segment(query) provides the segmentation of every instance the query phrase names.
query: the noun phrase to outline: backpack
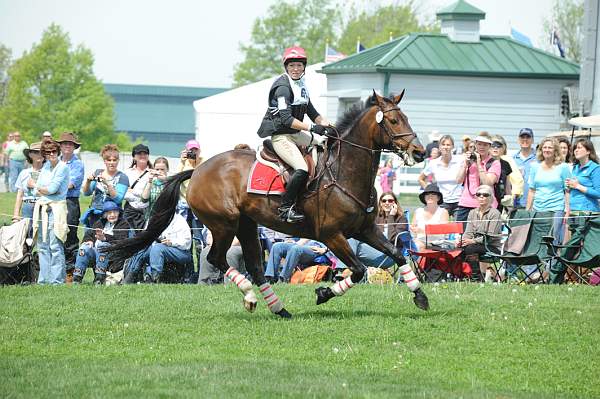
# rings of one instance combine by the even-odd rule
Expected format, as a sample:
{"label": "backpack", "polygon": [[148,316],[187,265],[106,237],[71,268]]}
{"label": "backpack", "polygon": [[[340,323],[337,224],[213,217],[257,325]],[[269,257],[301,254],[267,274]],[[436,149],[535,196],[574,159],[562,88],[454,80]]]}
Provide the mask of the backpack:
{"label": "backpack", "polygon": [[[502,159],[497,159],[500,163],[501,167],[501,173],[499,178],[493,188],[494,190],[494,195],[499,205],[504,197],[509,183],[508,180],[508,175],[512,174],[512,169],[509,163]],[[488,172],[492,164],[496,159],[490,158],[486,163],[485,167]]]}
{"label": "backpack", "polygon": [[314,265],[306,268],[302,270],[297,270],[292,276],[290,282],[292,284],[311,284],[319,282],[327,279],[331,274],[331,268],[327,265]]}

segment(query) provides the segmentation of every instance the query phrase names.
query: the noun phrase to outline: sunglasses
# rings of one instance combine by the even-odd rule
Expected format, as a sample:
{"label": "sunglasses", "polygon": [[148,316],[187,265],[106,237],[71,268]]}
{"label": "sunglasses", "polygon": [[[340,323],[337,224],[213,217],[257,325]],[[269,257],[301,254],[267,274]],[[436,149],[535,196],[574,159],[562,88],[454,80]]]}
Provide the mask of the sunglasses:
{"label": "sunglasses", "polygon": [[58,151],[56,150],[51,150],[49,151],[44,151],[44,155],[51,155],[58,154]]}
{"label": "sunglasses", "polygon": [[491,146],[492,148],[496,148],[496,149],[504,147],[503,146],[503,144],[499,142],[493,142]]}
{"label": "sunglasses", "polygon": [[486,197],[484,198],[490,197],[490,194],[488,193],[476,193],[475,196],[480,197]]}
{"label": "sunglasses", "polygon": [[397,202],[393,199],[382,199],[381,202],[384,203],[394,203]]}

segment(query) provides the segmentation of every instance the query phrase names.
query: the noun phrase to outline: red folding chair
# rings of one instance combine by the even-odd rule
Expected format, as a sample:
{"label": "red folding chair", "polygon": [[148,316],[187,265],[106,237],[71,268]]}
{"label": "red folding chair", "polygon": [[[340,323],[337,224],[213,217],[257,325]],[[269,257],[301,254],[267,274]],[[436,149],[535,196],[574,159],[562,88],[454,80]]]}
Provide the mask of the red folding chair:
{"label": "red folding chair", "polygon": [[413,268],[419,278],[422,282],[435,282],[443,279],[450,280],[456,280],[468,277],[471,273],[471,267],[465,262],[463,262],[462,252],[462,248],[451,246],[451,240],[442,240],[441,244],[434,241],[430,243],[430,236],[435,235],[442,235],[459,234],[461,240],[464,229],[464,225],[460,222],[451,222],[442,224],[427,224],[425,227],[425,241],[426,249],[419,251],[410,251]]}

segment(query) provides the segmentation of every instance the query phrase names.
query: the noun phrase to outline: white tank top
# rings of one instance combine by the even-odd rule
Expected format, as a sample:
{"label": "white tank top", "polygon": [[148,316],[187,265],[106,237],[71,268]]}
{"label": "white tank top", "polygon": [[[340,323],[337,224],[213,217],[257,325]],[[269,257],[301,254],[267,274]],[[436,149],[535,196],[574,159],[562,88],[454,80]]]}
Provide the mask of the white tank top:
{"label": "white tank top", "polygon": [[[419,233],[418,233],[416,238],[425,241],[425,234],[424,232],[426,224],[437,224],[441,222],[441,219],[444,209],[439,206],[436,211],[428,221],[425,220],[425,208],[417,208],[415,212],[415,217],[418,229],[424,231]],[[432,241],[446,239],[445,235],[431,235],[428,237],[428,241]]]}

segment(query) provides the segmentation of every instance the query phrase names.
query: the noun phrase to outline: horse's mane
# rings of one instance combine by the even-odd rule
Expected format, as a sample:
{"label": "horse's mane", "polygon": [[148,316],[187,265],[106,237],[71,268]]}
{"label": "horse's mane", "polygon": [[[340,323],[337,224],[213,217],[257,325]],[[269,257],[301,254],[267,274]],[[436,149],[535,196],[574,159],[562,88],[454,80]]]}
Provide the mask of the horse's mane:
{"label": "horse's mane", "polygon": [[375,105],[375,100],[373,96],[370,96],[363,102],[355,104],[342,115],[337,122],[336,125],[337,130],[343,135],[346,132],[350,131],[354,124],[359,120],[363,113],[367,111],[371,106]]}

